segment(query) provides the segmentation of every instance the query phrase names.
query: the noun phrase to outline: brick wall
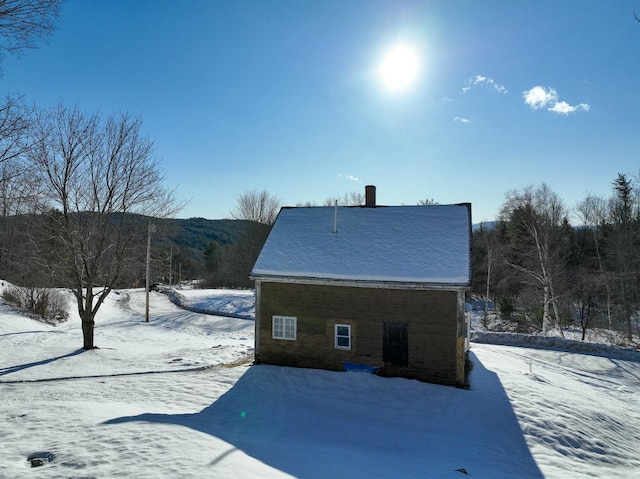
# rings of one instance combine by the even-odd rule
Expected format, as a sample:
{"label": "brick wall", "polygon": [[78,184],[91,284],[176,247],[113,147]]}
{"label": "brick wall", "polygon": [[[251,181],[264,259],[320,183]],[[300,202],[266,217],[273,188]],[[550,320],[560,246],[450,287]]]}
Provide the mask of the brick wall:
{"label": "brick wall", "polygon": [[[413,378],[444,384],[459,384],[460,358],[458,339],[458,308],[456,291],[429,291],[390,289],[374,289],[351,287],[273,283],[262,282],[260,289],[260,318],[258,322],[260,343],[256,362],[336,370],[343,370],[343,361],[366,364],[371,366],[384,367],[387,374]],[[399,367],[383,363],[383,322],[408,323],[408,367]],[[272,315],[297,316],[297,341],[272,339]],[[334,346],[334,326],[336,324],[351,324],[352,347],[350,351],[336,350]]]}

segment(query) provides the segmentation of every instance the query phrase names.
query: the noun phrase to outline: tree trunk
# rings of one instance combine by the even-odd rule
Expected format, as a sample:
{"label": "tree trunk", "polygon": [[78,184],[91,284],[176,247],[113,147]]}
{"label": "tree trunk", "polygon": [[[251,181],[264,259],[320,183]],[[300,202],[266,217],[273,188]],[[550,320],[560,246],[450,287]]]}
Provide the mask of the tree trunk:
{"label": "tree trunk", "polygon": [[546,337],[549,323],[549,300],[550,302],[549,295],[548,286],[544,285],[543,308],[543,316],[542,335]]}
{"label": "tree trunk", "polygon": [[633,340],[633,336],[631,315],[631,306],[627,289],[626,275],[620,266],[618,273],[620,285],[620,292],[621,298],[624,314],[624,320],[627,330],[627,338],[630,342]]}
{"label": "tree trunk", "polygon": [[85,291],[86,297],[81,296],[83,289],[79,288],[75,293],[78,303],[78,308],[81,320],[83,337],[83,350],[95,349],[94,338],[95,314],[93,310],[93,289],[89,286]]}
{"label": "tree trunk", "polygon": [[[94,328],[95,322],[93,318],[94,317],[88,318],[83,317],[81,321],[82,322],[83,344],[83,349],[86,350],[94,349]],[[84,315],[89,316],[92,314],[89,312]]]}
{"label": "tree trunk", "polygon": [[580,319],[582,331],[582,336],[581,340],[585,342],[586,334],[587,330],[589,326],[590,318],[591,301],[589,300],[586,306],[586,313],[585,309],[584,299],[580,312]]}
{"label": "tree trunk", "polygon": [[552,304],[554,312],[555,320],[556,327],[557,327],[561,337],[562,338],[564,339],[565,337],[561,320],[560,315],[559,309],[557,305],[557,301],[554,299],[552,299]]}
{"label": "tree trunk", "polygon": [[593,230],[594,242],[598,261],[599,271],[603,279],[605,285],[606,291],[606,300],[607,310],[608,328],[611,333],[612,328],[611,319],[611,290],[603,264],[602,257],[600,251],[599,243],[597,235],[597,231]]}
{"label": "tree trunk", "polygon": [[549,284],[549,288],[555,319],[555,323],[559,331],[561,337],[564,339],[565,337],[560,316],[560,314],[551,277],[548,278]]}
{"label": "tree trunk", "polygon": [[492,249],[489,247],[487,251],[487,267],[486,288],[486,292],[484,308],[484,313],[485,321],[487,321],[488,315],[488,307],[490,291],[491,270],[492,256]]}

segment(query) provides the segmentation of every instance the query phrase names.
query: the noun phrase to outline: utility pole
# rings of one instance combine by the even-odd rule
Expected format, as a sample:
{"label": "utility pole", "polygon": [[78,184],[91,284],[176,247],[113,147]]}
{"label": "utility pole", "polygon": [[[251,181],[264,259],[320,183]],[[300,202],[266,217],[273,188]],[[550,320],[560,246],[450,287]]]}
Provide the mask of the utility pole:
{"label": "utility pole", "polygon": [[146,298],[145,317],[145,321],[149,323],[149,299],[150,277],[150,259],[151,237],[152,233],[155,232],[155,224],[149,222],[148,229],[147,245],[146,262]]}
{"label": "utility pole", "polygon": [[173,248],[172,245],[170,249],[169,268],[169,286],[171,289],[172,285],[172,258],[173,254],[172,253]]}

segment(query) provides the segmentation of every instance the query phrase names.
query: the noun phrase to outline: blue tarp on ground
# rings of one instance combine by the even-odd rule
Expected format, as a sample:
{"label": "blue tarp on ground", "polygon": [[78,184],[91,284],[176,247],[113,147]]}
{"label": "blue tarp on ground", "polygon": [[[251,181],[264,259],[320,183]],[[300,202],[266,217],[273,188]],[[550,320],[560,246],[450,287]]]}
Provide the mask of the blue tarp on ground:
{"label": "blue tarp on ground", "polygon": [[370,366],[362,364],[354,363],[343,361],[343,366],[345,371],[362,372],[370,373],[375,374],[378,369],[377,367]]}

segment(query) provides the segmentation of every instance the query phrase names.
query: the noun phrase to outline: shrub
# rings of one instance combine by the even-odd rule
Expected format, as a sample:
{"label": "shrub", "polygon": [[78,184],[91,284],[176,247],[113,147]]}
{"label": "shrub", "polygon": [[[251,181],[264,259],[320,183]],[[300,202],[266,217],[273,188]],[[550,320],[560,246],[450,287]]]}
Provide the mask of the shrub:
{"label": "shrub", "polygon": [[11,288],[6,288],[3,292],[2,296],[4,300],[8,303],[13,306],[20,307],[21,304],[20,297],[14,293],[16,292],[14,291],[15,287],[9,287]]}
{"label": "shrub", "polygon": [[60,291],[51,289],[34,287],[22,287],[14,286],[4,290],[3,295],[3,299],[12,305],[34,316],[38,319],[50,324],[56,324],[65,321],[68,317],[68,301],[64,294]]}

